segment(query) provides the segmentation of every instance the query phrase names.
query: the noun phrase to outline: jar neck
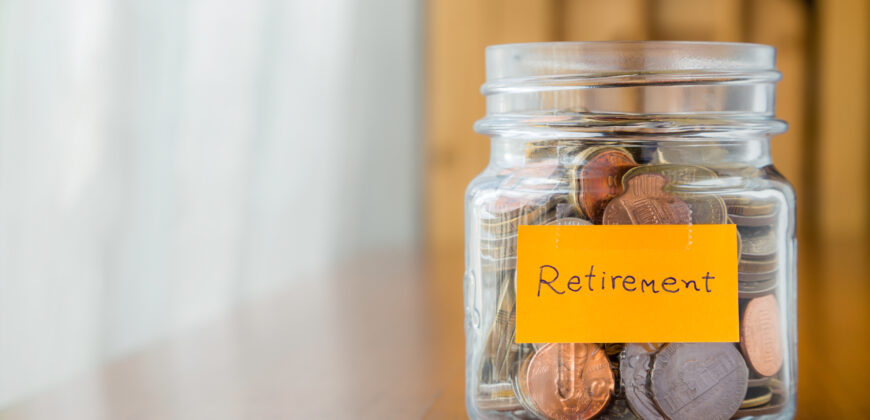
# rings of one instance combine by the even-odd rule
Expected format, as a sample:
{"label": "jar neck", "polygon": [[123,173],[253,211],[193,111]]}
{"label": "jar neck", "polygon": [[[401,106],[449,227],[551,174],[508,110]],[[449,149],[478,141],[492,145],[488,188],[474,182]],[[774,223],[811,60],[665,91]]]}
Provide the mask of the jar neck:
{"label": "jar neck", "polygon": [[760,168],[771,164],[770,139],[767,135],[727,141],[723,140],[640,140],[636,138],[576,139],[524,139],[494,136],[491,140],[490,168],[520,167],[538,160],[552,158],[559,158],[566,164],[570,164],[570,156],[573,150],[581,150],[598,146],[615,146],[632,150],[649,163],[671,163],[706,166],[730,166],[734,165],[749,166]]}
{"label": "jar neck", "polygon": [[685,148],[694,143],[714,142],[729,149],[754,150],[770,136],[785,131],[785,123],[774,118],[775,86],[781,75],[775,68],[775,50],[771,47],[752,44],[657,42],[563,43],[520,44],[488,47],[487,52],[487,80],[481,89],[487,100],[487,115],[474,126],[478,132],[495,137],[520,141],[569,139],[599,141],[615,138],[619,141],[662,142],[680,142]]}

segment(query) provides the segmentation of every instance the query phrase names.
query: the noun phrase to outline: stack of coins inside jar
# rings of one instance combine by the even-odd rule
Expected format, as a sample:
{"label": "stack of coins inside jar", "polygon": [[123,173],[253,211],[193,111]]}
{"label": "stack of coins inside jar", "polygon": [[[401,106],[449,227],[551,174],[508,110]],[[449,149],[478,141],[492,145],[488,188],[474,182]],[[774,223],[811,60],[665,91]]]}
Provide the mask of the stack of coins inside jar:
{"label": "stack of coins inside jar", "polygon": [[[783,301],[789,299],[785,281],[785,202],[767,189],[766,180],[779,178],[773,167],[757,167],[727,159],[729,151],[712,144],[694,150],[662,143],[632,145],[574,140],[542,140],[523,144],[525,161],[515,167],[491,169],[493,175],[474,188],[471,232],[474,239],[471,255],[479,266],[483,290],[493,290],[495,295],[480,297],[496,309],[478,319],[485,338],[474,362],[471,403],[479,418],[548,419],[723,419],[779,414],[788,403],[790,378]],[[739,343],[516,343],[516,263],[519,225],[594,225],[672,224],[733,224],[737,227]]]}

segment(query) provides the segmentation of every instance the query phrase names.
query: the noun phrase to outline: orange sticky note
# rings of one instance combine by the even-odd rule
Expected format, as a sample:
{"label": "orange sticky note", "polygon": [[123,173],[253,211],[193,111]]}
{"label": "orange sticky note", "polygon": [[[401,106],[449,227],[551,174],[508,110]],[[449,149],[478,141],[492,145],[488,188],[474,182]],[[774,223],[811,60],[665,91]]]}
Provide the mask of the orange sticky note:
{"label": "orange sticky note", "polygon": [[638,342],[739,342],[738,318],[737,239],[734,225],[592,225],[588,226],[524,225],[519,227],[517,267],[517,343],[567,342],[588,343]]}

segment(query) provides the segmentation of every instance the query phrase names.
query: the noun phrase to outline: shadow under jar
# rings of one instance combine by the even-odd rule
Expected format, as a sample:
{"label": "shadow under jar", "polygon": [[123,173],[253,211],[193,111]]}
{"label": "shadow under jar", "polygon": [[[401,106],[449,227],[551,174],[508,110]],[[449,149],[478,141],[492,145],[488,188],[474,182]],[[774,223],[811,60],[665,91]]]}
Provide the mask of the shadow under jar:
{"label": "shadow under jar", "polygon": [[[796,376],[796,258],[794,190],[772,165],[769,138],[786,130],[786,124],[774,118],[775,83],[779,80],[773,47],[754,44],[691,42],[593,42],[496,45],[486,49],[487,81],[481,89],[487,100],[487,114],[474,128],[491,137],[491,159],[486,169],[469,184],[466,196],[466,271],[464,285],[466,348],[466,404],[472,419],[668,419],[793,418],[795,410]],[[517,338],[517,275],[518,233],[521,225],[602,225],[736,225],[738,300],[733,304],[739,317],[739,342],[654,343],[520,343]],[[625,307],[614,307],[583,323],[602,322]]]}

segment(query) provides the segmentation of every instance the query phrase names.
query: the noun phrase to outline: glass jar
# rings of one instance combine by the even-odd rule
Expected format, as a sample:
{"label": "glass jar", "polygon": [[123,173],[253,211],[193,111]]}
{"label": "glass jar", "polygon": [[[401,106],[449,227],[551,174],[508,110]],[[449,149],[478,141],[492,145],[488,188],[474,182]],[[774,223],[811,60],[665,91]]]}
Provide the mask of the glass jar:
{"label": "glass jar", "polygon": [[[487,80],[481,89],[487,100],[487,115],[474,126],[477,132],[491,136],[490,164],[468,187],[466,197],[466,268],[464,284],[466,347],[466,401],[472,419],[574,419],[793,418],[797,381],[795,196],[792,188],[771,163],[769,139],[787,128],[785,123],[774,118],[775,83],[781,78],[775,67],[775,48],[754,44],[693,42],[574,42],[497,45],[486,49]],[[540,297],[542,278],[518,275],[518,249],[534,247],[518,239],[520,226],[552,226],[651,225],[655,224],[697,227],[704,225],[735,225],[738,238],[726,247],[734,253],[736,296],[730,300],[740,339],[672,343],[600,342],[525,343],[517,339],[517,319],[529,316],[528,308],[517,311],[518,292],[526,282],[535,282]],[[576,332],[618,316],[629,321],[609,328],[617,334],[634,322],[629,305],[613,304],[591,317],[577,322]],[[588,286],[595,297],[594,285],[577,275],[572,292]],[[609,256],[620,261],[619,251]]]}

